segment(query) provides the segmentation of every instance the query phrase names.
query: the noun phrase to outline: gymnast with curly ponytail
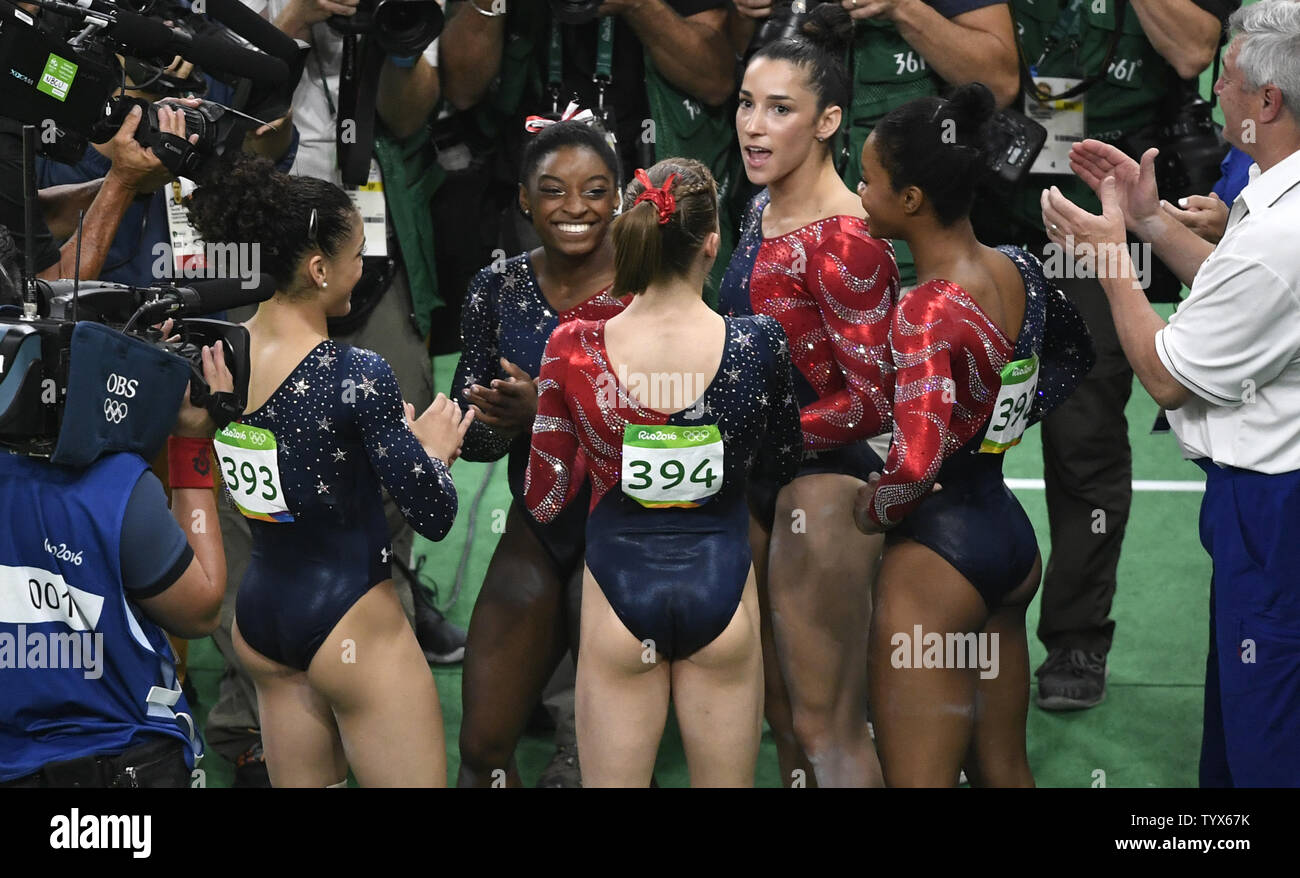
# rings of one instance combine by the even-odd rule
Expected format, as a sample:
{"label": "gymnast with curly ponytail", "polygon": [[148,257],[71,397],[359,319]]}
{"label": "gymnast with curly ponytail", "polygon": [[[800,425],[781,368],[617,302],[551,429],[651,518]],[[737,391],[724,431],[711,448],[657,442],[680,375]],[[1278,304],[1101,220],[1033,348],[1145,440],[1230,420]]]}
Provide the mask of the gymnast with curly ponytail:
{"label": "gymnast with curly ponytail", "polygon": [[[276,280],[276,292],[245,325],[250,335],[249,411],[216,436],[214,444],[228,498],[248,521],[254,549],[237,595],[232,639],[236,653],[256,684],[268,773],[274,786],[333,786],[345,784],[349,768],[362,786],[445,786],[445,750],[438,697],[421,649],[401,610],[391,575],[392,550],[380,489],[387,489],[414,530],[435,541],[446,535],[456,515],[457,497],[448,471],[473,416],[441,395],[419,418],[403,398],[390,365],[379,355],[330,340],[326,318],[347,314],[352,289],[362,274],[363,220],[346,194],[331,182],[279,173],[267,160],[242,156],[215,172],[189,199],[187,212],[207,243],[236,243],[257,246],[261,265]],[[348,662],[348,650],[366,656],[363,662]]]}

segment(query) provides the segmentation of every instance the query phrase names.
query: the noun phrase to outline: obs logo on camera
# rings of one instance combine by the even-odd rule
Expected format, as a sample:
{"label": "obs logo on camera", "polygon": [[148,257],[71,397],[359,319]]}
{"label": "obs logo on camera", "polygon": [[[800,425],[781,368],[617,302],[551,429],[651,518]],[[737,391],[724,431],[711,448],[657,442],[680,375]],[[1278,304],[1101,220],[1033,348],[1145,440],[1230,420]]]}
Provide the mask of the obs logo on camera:
{"label": "obs logo on camera", "polygon": [[[106,380],[106,389],[108,393],[128,399],[135,398],[138,383],[138,379],[129,379],[116,373],[110,373]],[[126,418],[129,412],[128,404],[112,397],[106,397],[103,406],[105,420],[114,423],[119,423]]]}

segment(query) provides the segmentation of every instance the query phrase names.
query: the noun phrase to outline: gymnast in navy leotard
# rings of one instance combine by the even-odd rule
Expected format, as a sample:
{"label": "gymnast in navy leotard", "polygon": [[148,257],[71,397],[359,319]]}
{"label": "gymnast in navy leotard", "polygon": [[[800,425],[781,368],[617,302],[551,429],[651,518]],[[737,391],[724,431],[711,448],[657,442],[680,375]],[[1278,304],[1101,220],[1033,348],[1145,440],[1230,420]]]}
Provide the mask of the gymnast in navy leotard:
{"label": "gymnast in navy leotard", "polygon": [[804,782],[825,786],[880,786],[880,773],[867,722],[866,665],[871,587],[883,539],[858,532],[848,514],[859,486],[883,464],[866,440],[889,431],[889,315],[898,291],[898,272],[890,245],[867,229],[859,201],[837,173],[833,159],[838,128],[852,101],[849,75],[843,62],[853,30],[847,11],[829,2],[810,10],[794,37],[767,42],[746,64],[735,123],[749,182],[766,188],[753,200],[721,290],[722,313],[772,315],[789,338],[803,433],[803,458],[797,477],[785,487],[755,479],[751,492],[751,540],[764,608],[766,703],[784,783]]}
{"label": "gymnast in navy leotard", "polygon": [[859,192],[873,233],[907,241],[915,257],[919,286],[904,296],[893,313],[890,340],[896,372],[892,392],[894,431],[884,473],[859,492],[854,517],[863,531],[888,534],[877,584],[870,642],[870,699],[877,744],[886,781],[891,786],[954,786],[962,768],[975,786],[1032,786],[1025,745],[1029,684],[1025,611],[1039,584],[1041,563],[1032,526],[1002,478],[1002,456],[1034,422],[1069,394],[1092,365],[1091,347],[1083,321],[1064,296],[1048,283],[1036,258],[1016,248],[985,248],[975,237],[968,216],[985,159],[987,125],[994,111],[993,95],[984,85],[975,83],[955,89],[950,100],[923,98],[901,106],[882,119],[863,146]]}
{"label": "gymnast in navy leotard", "polygon": [[546,341],[556,326],[573,319],[603,319],[621,312],[624,303],[608,295],[614,272],[613,245],[608,233],[618,197],[616,157],[602,134],[579,121],[552,124],[530,139],[521,164],[521,197],[542,245],[535,250],[482,268],[470,284],[462,316],[462,349],[450,396],[481,411],[465,438],[463,457],[475,461],[495,461],[506,455],[507,479],[512,499],[502,533],[485,576],[470,620],[462,686],[464,714],[460,729],[459,786],[491,786],[503,769],[508,787],[521,784],[513,757],[518,739],[545,686],[565,653],[577,649],[587,493],[548,524],[539,523],[525,511],[523,486],[536,403],[535,385]]}
{"label": "gymnast in navy leotard", "polygon": [[639,175],[625,197],[632,206],[616,223],[616,289],[638,293],[621,316],[602,321],[573,320],[553,332],[543,358],[526,489],[529,510],[541,521],[553,520],[577,496],[584,481],[591,485],[583,605],[583,645],[578,665],[577,716],[585,785],[646,784],[650,777],[671,691],[695,784],[752,784],[761,702],[757,607],[747,535],[746,482],[755,469],[779,482],[790,480],[797,464],[801,439],[785,335],[776,321],[764,315],[720,318],[701,301],[702,285],[718,244],[716,190],[707,169],[696,161],[670,159]]}
{"label": "gymnast in navy leotard", "polygon": [[273,786],[324,786],[344,783],[349,767],[362,785],[445,786],[445,752],[437,693],[414,634],[402,613],[390,575],[391,548],[380,493],[386,488],[413,529],[432,540],[444,537],[457,514],[457,496],[448,471],[472,418],[442,395],[418,418],[404,402],[390,366],[378,354],[329,341],[326,320],[349,311],[351,291],[360,276],[364,234],[360,216],[343,190],[323,180],[280,174],[264,159],[240,157],[227,166],[218,186],[200,186],[189,202],[190,217],[206,241],[251,241],[261,249],[261,265],[276,279],[276,292],[248,322],[252,371],[249,388],[250,410],[213,439],[227,495],[250,521],[252,554],[237,596],[232,639],[257,688],[267,766]]}

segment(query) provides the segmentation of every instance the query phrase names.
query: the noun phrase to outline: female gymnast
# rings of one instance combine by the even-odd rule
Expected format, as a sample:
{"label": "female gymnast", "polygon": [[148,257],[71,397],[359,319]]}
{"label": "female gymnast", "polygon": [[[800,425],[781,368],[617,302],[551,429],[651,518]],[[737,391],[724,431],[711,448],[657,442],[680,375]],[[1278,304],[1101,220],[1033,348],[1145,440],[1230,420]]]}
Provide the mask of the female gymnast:
{"label": "female gymnast", "polygon": [[871,587],[882,541],[852,528],[849,515],[858,489],[883,463],[864,440],[889,430],[888,317],[898,290],[898,273],[889,244],[870,235],[862,219],[860,202],[843,183],[832,162],[832,146],[850,97],[850,81],[842,59],[853,30],[847,13],[836,4],[817,6],[796,38],[771,42],[754,54],[744,74],[735,124],[750,182],[767,187],[752,203],[720,292],[722,311],[730,315],[767,314],[779,320],[789,338],[803,431],[803,458],[796,479],[786,486],[755,482],[751,538],[763,609],[767,717],[774,731],[784,782],[840,786],[879,786],[880,769],[867,726],[866,669]]}
{"label": "female gymnast", "polygon": [[778,486],[793,476],[801,440],[786,339],[778,323],[768,315],[720,317],[703,302],[703,285],[719,246],[716,187],[707,168],[694,160],[668,159],[638,174],[625,195],[630,208],[614,222],[615,294],[635,294],[623,313],[604,321],[571,320],[554,331],[542,358],[538,404],[525,487],[529,511],[542,522],[551,521],[574,499],[584,478],[577,462],[583,458],[592,495],[587,522],[577,686],[577,728],[585,786],[647,786],[672,698],[694,786],[752,786],[761,726],[763,690],[757,595],[747,536],[746,480],[755,467]]}
{"label": "female gymnast", "polygon": [[463,349],[452,387],[452,397],[480,411],[465,437],[463,457],[475,461],[497,460],[508,454],[508,480],[513,500],[471,617],[464,665],[459,786],[490,786],[495,770],[505,770],[507,786],[521,785],[513,754],[529,715],[566,650],[577,648],[587,490],[550,524],[538,524],[524,509],[523,483],[537,401],[535,381],[546,341],[557,325],[572,319],[600,320],[619,314],[624,304],[608,294],[614,278],[614,246],[608,231],[619,196],[617,158],[602,135],[581,121],[565,121],[546,127],[527,144],[521,165],[520,203],[542,242],[542,247],[480,270],[471,283],[462,318]]}
{"label": "female gymnast", "polygon": [[[984,134],[994,111],[994,97],[984,85],[976,83],[958,88],[949,100],[922,98],[895,109],[878,124],[862,149],[860,195],[873,234],[906,240],[915,257],[920,285],[902,298],[892,318],[894,431],[886,468],[860,491],[854,518],[863,532],[889,534],[876,588],[870,643],[870,708],[885,779],[889,786],[953,786],[963,768],[974,786],[1032,786],[1024,736],[1029,690],[1025,611],[1039,584],[1041,564],[1031,523],[1002,478],[1003,453],[1034,423],[1069,394],[1092,365],[1091,345],[1082,319],[1062,294],[1048,282],[1037,259],[1019,248],[982,246],[968,221],[976,184],[985,166]],[[937,479],[943,490],[928,497]]]}
{"label": "female gymnast", "polygon": [[381,486],[389,491],[416,532],[436,541],[447,534],[457,510],[457,497],[448,469],[474,416],[441,395],[418,419],[402,398],[389,364],[373,352],[335,343],[327,337],[326,317],[347,314],[351,290],[362,273],[362,219],[345,192],[327,181],[278,173],[269,161],[244,157],[225,169],[219,184],[199,187],[188,204],[191,219],[205,241],[247,241],[260,248],[261,265],[276,278],[277,291],[248,322],[252,367],[247,414],[218,433],[214,441],[228,494],[250,521],[254,550],[237,598],[233,641],[256,684],[268,770],[274,786],[344,786],[349,766],[362,786],[444,786],[446,772],[441,713],[434,681],[397,598],[390,572],[391,546],[381,502]]}

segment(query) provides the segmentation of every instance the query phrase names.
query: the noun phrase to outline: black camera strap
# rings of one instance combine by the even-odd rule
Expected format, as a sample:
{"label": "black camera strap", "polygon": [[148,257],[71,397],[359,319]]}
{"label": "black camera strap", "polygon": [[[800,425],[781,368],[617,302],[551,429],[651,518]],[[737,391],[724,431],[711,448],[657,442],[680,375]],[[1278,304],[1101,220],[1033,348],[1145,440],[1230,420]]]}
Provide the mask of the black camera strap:
{"label": "black camera strap", "polygon": [[342,56],[339,85],[339,104],[336,119],[336,137],[338,160],[344,185],[359,186],[367,182],[374,145],[376,105],[379,79],[385,53],[374,46],[369,38],[360,38],[354,34],[346,34],[343,38]]}
{"label": "black camera strap", "polygon": [[[1105,56],[1098,69],[1086,77],[1077,85],[1058,94],[1052,94],[1035,82],[1027,62],[1018,34],[1015,39],[1021,82],[1026,93],[1041,103],[1067,99],[1079,96],[1090,89],[1105,76],[1111,64],[1122,34],[1123,22],[1127,8],[1127,0],[1115,0],[1115,27]],[[1077,23],[1077,7],[1087,0],[1076,0],[1063,14],[1073,13],[1074,19],[1071,24]]]}

